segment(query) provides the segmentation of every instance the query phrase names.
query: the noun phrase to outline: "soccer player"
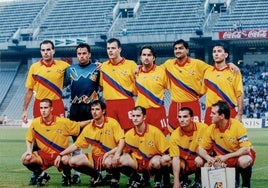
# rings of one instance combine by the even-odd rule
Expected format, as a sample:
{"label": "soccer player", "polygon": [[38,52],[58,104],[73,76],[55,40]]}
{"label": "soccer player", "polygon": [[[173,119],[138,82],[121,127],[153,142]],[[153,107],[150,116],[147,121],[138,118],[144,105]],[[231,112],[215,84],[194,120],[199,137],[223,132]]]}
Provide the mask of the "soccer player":
{"label": "soccer player", "polygon": [[189,57],[187,56],[189,52],[189,47],[187,42],[181,39],[176,41],[173,45],[174,54],[175,58],[169,59],[161,65],[165,69],[170,82],[169,90],[171,94],[171,103],[169,109],[168,117],[169,123],[169,129],[171,132],[177,128],[179,124],[177,117],[180,108],[185,107],[189,107],[193,110],[195,118],[200,121],[201,115],[201,109],[200,105],[199,98],[202,95],[201,90],[201,84],[205,71],[211,66],[203,61]]}
{"label": "soccer player", "polygon": [[[78,135],[80,131],[80,127],[83,127],[91,121],[89,120],[81,122],[75,122],[68,119],[56,116],[52,113],[54,109],[52,105],[52,100],[46,98],[41,100],[40,100],[39,104],[41,116],[33,120],[26,134],[26,151],[21,157],[23,165],[33,172],[33,176],[30,181],[31,185],[36,184],[39,186],[44,186],[50,179],[50,177],[44,170],[54,165],[54,161],[60,152],[67,148],[69,144],[69,136],[74,135]],[[67,164],[61,164],[57,167],[59,171],[63,171],[62,178],[62,186],[70,186],[70,173],[71,167]],[[36,151],[32,151],[32,146],[34,142],[39,149]]]}
{"label": "soccer player", "polygon": [[25,85],[26,86],[26,90],[23,107],[22,118],[23,122],[26,123],[28,122],[28,118],[27,111],[29,104],[35,91],[33,114],[34,118],[39,117],[40,115],[39,104],[41,99],[46,98],[53,100],[53,108],[54,106],[53,114],[58,116],[65,117],[65,111],[64,104],[62,100],[62,91],[63,87],[64,73],[66,69],[69,65],[66,61],[56,60],[53,57],[55,53],[54,45],[52,41],[48,40],[45,40],[40,43],[40,51],[42,56],[41,60],[31,65],[27,77]]}
{"label": "soccer player", "polygon": [[211,122],[210,114],[211,112],[211,106],[219,100],[222,100],[227,102],[231,110],[231,117],[236,119],[242,122],[243,104],[243,88],[242,77],[241,73],[234,74],[231,70],[229,66],[226,62],[226,58],[228,57],[228,51],[225,45],[221,43],[214,45],[212,53],[214,61],[215,62],[214,67],[210,67],[205,73],[204,78],[203,89],[206,94],[206,110],[204,122],[209,125]]}
{"label": "soccer player", "polygon": [[[91,112],[93,117],[93,121],[88,125],[86,126],[73,144],[65,150],[59,153],[55,163],[57,167],[61,160],[65,164],[69,162],[70,166],[79,171],[88,175],[92,176],[91,182],[91,186],[96,186],[101,184],[102,177],[98,171],[107,169],[111,169],[113,177],[112,176],[110,187],[118,187],[119,183],[120,173],[116,168],[118,164],[118,161],[123,149],[124,145],[124,132],[121,128],[118,122],[114,119],[106,116],[106,107],[105,103],[99,100],[97,100],[92,102],[91,107]],[[73,156],[68,160],[70,154],[79,148],[87,148],[91,145],[91,152],[83,154],[81,153],[77,155]]]}
{"label": "soccer player", "polygon": [[[125,134],[125,145],[124,154],[120,157],[119,164],[121,167],[121,172],[125,174],[130,177],[129,186],[130,188],[135,187],[142,187],[143,180],[137,172],[149,171],[153,173],[160,173],[162,169],[161,168],[165,166],[169,166],[171,163],[171,158],[166,154],[169,148],[169,144],[165,136],[159,129],[152,125],[146,123],[146,109],[140,106],[136,106],[132,111],[132,121],[135,127],[131,129]],[[159,187],[161,186],[160,182],[155,182],[155,187]],[[165,186],[170,186],[169,184]]]}
{"label": "soccer player", "polygon": [[[91,107],[90,103],[95,100],[99,98],[98,94],[99,88],[99,71],[97,65],[90,62],[91,52],[90,46],[85,43],[80,43],[76,48],[76,53],[79,64],[74,64],[67,68],[65,73],[64,86],[70,86],[71,100],[71,105],[69,113],[69,119],[75,121],[81,121],[85,120],[92,119],[91,111]],[[75,171],[72,180],[72,184],[77,184],[81,182],[80,176],[79,172]],[[80,150],[74,152],[74,155],[82,151]],[[77,137],[73,137],[73,141],[75,141]]]}
{"label": "soccer player", "polygon": [[115,38],[112,38],[107,41],[107,52],[109,59],[102,64],[101,68],[101,72],[100,85],[102,86],[103,94],[103,98],[105,99],[107,107],[107,116],[116,119],[125,131],[129,130],[132,126],[128,113],[133,109],[134,105],[134,101],[133,97],[135,93],[134,92],[134,84],[135,82],[134,73],[137,65],[134,61],[126,59],[120,55],[121,51],[121,44],[119,40]]}
{"label": "soccer player", "polygon": [[167,126],[166,115],[166,111],[164,105],[164,100],[165,90],[167,86],[168,81],[165,72],[165,70],[155,64],[156,56],[154,49],[150,46],[143,46],[140,51],[140,60],[142,64],[139,68],[136,74],[136,80],[137,98],[135,104],[137,106],[141,106],[146,108],[146,122],[157,127],[166,134],[168,133]]}
{"label": "soccer player", "polygon": [[180,125],[177,129],[172,132],[170,139],[170,148],[169,152],[172,159],[172,164],[174,179],[174,188],[186,187],[189,183],[188,175],[195,173],[195,180],[191,187],[193,188],[197,188],[201,187],[201,171],[200,167],[204,166],[204,160],[199,156],[197,152],[198,148],[198,145],[202,138],[202,135],[207,127],[207,125],[203,123],[197,122],[194,121],[193,112],[191,108],[187,107],[182,107],[179,111],[178,118]]}
{"label": "soccer player", "polygon": [[[28,122],[28,114],[27,110],[30,102],[35,92],[34,100],[33,113],[34,118],[41,116],[40,111],[40,106],[39,104],[41,99],[46,98],[53,100],[53,108],[54,106],[53,114],[61,117],[65,117],[65,111],[64,104],[62,98],[62,93],[64,77],[64,73],[67,67],[69,67],[68,63],[64,61],[54,59],[55,50],[54,43],[49,40],[45,40],[40,43],[40,52],[42,57],[41,60],[32,64],[29,70],[26,81],[25,85],[26,89],[23,106],[23,109],[21,117],[23,122],[26,123]],[[34,181],[28,184],[32,185],[36,184],[35,179],[36,176],[33,174],[32,180]],[[37,150],[36,146],[33,143],[33,150]]]}
{"label": "soccer player", "polygon": [[[253,149],[252,143],[248,140],[246,128],[237,120],[230,117],[230,108],[227,102],[219,101],[212,105],[211,113],[212,125],[209,126],[204,134],[201,143],[200,141],[198,152],[201,157],[206,160],[207,165],[211,165],[218,166],[224,163],[229,167],[235,167],[236,169],[237,177],[241,172],[242,180],[242,187],[250,188],[250,181],[252,173],[252,167],[254,163],[255,159],[255,152]],[[215,157],[210,155],[211,151],[215,152]],[[236,187],[239,187],[239,183],[236,181]],[[240,178],[236,178],[237,180]]]}

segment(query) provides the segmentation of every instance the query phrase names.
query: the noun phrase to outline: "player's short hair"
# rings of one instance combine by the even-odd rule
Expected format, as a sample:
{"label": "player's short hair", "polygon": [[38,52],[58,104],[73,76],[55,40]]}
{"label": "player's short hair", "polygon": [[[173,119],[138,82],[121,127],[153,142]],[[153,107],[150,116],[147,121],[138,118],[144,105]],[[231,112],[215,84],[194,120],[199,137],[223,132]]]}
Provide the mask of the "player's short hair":
{"label": "player's short hair", "polygon": [[146,109],[143,107],[141,106],[137,106],[133,108],[133,110],[137,110],[141,111],[143,115],[146,115]]}
{"label": "player's short hair", "polygon": [[218,113],[219,115],[224,114],[225,118],[226,119],[230,119],[230,109],[227,103],[227,102],[219,100],[219,101],[213,104],[212,107],[214,107],[218,106]]}
{"label": "player's short hair", "polygon": [[116,42],[118,46],[118,48],[121,48],[121,43],[119,39],[115,38],[110,38],[107,42],[107,43],[111,43]]}
{"label": "player's short hair", "polygon": [[222,47],[225,53],[229,53],[228,47],[225,43],[221,42],[218,42],[220,43],[215,43],[217,44],[213,45],[213,49],[215,46],[219,46]]}
{"label": "player's short hair", "polygon": [[106,110],[106,104],[101,100],[95,100],[91,103],[91,106],[101,105],[100,106],[102,110]]}
{"label": "player's short hair", "polygon": [[81,43],[77,45],[79,46],[76,47],[76,52],[78,48],[87,48],[88,52],[90,53],[91,52],[91,48],[90,48],[89,44],[85,43]]}
{"label": "player's short hair", "polygon": [[178,111],[188,111],[191,118],[192,117],[194,116],[193,111],[191,108],[187,107],[183,107]]}
{"label": "player's short hair", "polygon": [[187,42],[182,39],[178,39],[180,40],[175,41],[173,45],[173,49],[177,44],[183,44],[183,45],[187,50],[189,47],[189,46]]}
{"label": "player's short hair", "polygon": [[53,50],[55,48],[54,43],[50,40],[45,40],[40,43],[40,48],[41,50],[41,45],[46,44],[51,44]]}
{"label": "player's short hair", "polygon": [[[156,53],[153,47],[149,45],[146,45],[142,47],[139,53],[139,57],[140,56],[142,55],[142,51],[145,49],[149,49],[155,59],[156,59]],[[155,65],[155,60],[154,63]]]}
{"label": "player's short hair", "polygon": [[139,53],[140,57],[142,55],[142,51],[145,49],[149,49],[154,57],[156,58],[156,53],[153,47],[149,45],[144,45],[141,49]]}
{"label": "player's short hair", "polygon": [[52,100],[47,98],[44,98],[40,100],[40,104],[41,102],[45,102],[48,103],[51,108],[53,105],[53,104]]}

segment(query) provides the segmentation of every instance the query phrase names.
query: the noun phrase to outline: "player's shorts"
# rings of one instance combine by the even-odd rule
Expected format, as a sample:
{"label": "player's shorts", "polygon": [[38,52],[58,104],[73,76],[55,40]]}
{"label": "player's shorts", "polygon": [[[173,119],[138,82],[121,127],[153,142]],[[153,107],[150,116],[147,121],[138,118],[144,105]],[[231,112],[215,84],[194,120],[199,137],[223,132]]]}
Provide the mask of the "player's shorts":
{"label": "player's shorts", "polygon": [[46,170],[48,168],[52,166],[54,166],[54,162],[56,158],[58,155],[57,153],[51,154],[46,153],[40,150],[38,151],[34,151],[33,154],[37,159],[38,160],[42,163],[42,167],[41,168],[42,170]]}
{"label": "player's shorts", "polygon": [[[65,111],[64,104],[62,100],[63,99],[60,99],[56,100],[52,100],[53,114],[54,115],[61,117],[65,117]],[[34,118],[39,117],[41,116],[40,109],[40,100],[36,99],[35,99],[33,108],[33,112]]]}
{"label": "player's shorts", "polygon": [[195,160],[194,159],[190,159],[186,160],[181,158],[179,159],[182,160],[185,164],[185,169],[184,170],[190,174],[191,173],[195,172],[197,168],[195,162]]}
{"label": "player's shorts", "polygon": [[[229,167],[237,167],[238,165],[238,158],[240,157],[233,157],[235,158],[231,158],[226,161],[225,162],[228,168]],[[256,158],[256,153],[255,151],[251,149],[249,155],[252,159],[252,164],[253,166]]]}
{"label": "player's shorts", "polygon": [[131,98],[128,99],[112,100],[107,100],[106,103],[107,108],[106,112],[107,116],[113,118],[117,120],[121,126],[121,128],[125,130],[126,131],[134,127],[130,119],[129,118],[129,112],[132,111],[135,105],[134,100]]}
{"label": "player's shorts", "polygon": [[92,168],[96,170],[101,170],[102,166],[102,163],[103,155],[97,155],[99,156],[94,155],[91,153],[85,153],[85,154],[88,159],[90,164],[92,164]]}
{"label": "player's shorts", "polygon": [[[210,116],[211,112],[211,109],[213,108],[209,107],[206,109],[204,120],[204,123],[208,124],[206,125],[211,125],[212,124],[212,120]],[[235,108],[230,108],[230,116],[231,118],[235,118],[235,117],[237,114],[237,112]]]}
{"label": "player's shorts", "polygon": [[168,130],[167,125],[168,127],[167,122],[166,111],[164,106],[159,107],[161,108],[147,108],[146,111],[146,122],[149,124],[156,126],[158,128],[166,135],[169,133]]}
{"label": "player's shorts", "polygon": [[170,132],[172,132],[179,126],[178,115],[179,110],[183,107],[187,107],[191,108],[194,114],[195,121],[201,121],[201,109],[200,102],[198,101],[189,102],[185,102],[179,103],[181,102],[176,102],[172,101],[169,108],[168,123],[169,124],[168,128]]}

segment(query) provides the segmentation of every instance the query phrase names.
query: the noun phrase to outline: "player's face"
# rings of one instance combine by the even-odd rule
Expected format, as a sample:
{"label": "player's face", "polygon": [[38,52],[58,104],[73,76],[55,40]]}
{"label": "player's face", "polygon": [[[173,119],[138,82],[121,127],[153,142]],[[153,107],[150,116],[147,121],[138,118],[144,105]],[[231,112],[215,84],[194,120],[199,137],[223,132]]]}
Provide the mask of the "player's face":
{"label": "player's face", "polygon": [[228,57],[228,53],[225,52],[222,46],[215,46],[213,49],[212,55],[213,55],[214,62],[217,63],[221,63],[226,61],[224,60]]}
{"label": "player's face", "polygon": [[40,105],[40,112],[42,117],[45,118],[46,118],[52,113],[53,107],[52,108],[48,102],[41,102]]}
{"label": "player's face", "polygon": [[102,118],[105,113],[105,111],[101,109],[101,108],[100,104],[96,104],[98,105],[91,106],[91,112],[94,120],[98,120]]}
{"label": "player's face", "polygon": [[143,121],[144,123],[145,117],[142,113],[142,111],[138,110],[133,110],[131,115],[131,119],[132,121],[135,126],[139,126],[142,125]]}
{"label": "player's face", "polygon": [[90,56],[91,58],[91,53],[88,52],[87,48],[78,48],[77,51],[77,56],[79,63],[79,64],[84,65],[88,64],[89,62]]}
{"label": "player's face", "polygon": [[41,53],[42,58],[47,62],[50,62],[53,58],[55,52],[53,48],[52,50],[52,45],[49,43],[45,44],[42,44],[41,47],[40,51]]}
{"label": "player's face", "polygon": [[218,106],[214,106],[216,107],[212,107],[210,116],[212,120],[212,123],[218,123],[222,118],[219,114],[218,112],[219,108]]}
{"label": "player's face", "polygon": [[178,59],[182,59],[186,57],[187,57],[188,52],[189,54],[189,49],[186,49],[184,45],[182,44],[177,44],[175,45],[173,51],[174,49],[174,56]]}
{"label": "player's face", "polygon": [[181,111],[179,111],[178,115],[178,119],[181,127],[186,127],[193,121],[193,117],[190,116],[189,111],[185,110]]}
{"label": "player's face", "polygon": [[115,59],[119,57],[121,52],[121,48],[119,48],[117,42],[113,42],[111,43],[107,43],[107,52],[109,59]]}
{"label": "player's face", "polygon": [[154,64],[155,58],[152,53],[150,49],[145,49],[147,48],[143,49],[141,54],[140,59],[142,63],[143,67],[144,66],[150,67]]}

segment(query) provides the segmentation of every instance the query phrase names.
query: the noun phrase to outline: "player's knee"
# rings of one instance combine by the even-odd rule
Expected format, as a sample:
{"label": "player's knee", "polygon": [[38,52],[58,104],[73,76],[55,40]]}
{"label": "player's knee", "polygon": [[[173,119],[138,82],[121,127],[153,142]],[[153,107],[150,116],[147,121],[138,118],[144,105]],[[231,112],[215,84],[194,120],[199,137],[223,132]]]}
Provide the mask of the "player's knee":
{"label": "player's knee", "polygon": [[238,159],[238,163],[239,167],[244,168],[246,168],[252,164],[252,158],[248,155],[242,155],[244,156],[240,156]]}

